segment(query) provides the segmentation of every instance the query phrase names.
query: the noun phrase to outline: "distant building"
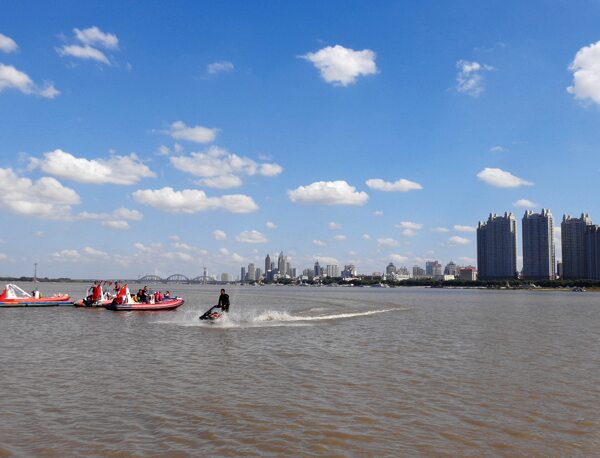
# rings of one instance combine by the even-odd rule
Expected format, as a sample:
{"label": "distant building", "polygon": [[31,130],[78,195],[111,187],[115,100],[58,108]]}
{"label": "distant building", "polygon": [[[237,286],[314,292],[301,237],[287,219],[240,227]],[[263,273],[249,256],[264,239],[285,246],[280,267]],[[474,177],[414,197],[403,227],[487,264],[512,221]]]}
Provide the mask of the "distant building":
{"label": "distant building", "polygon": [[586,262],[586,271],[588,279],[600,280],[600,226],[596,225],[590,225],[586,228],[585,239],[585,244],[587,253]]}
{"label": "distant building", "polygon": [[442,275],[442,267],[440,263],[436,260],[437,261],[426,261],[426,265],[425,272],[426,276],[433,277]]}
{"label": "distant building", "polygon": [[340,277],[339,269],[338,265],[327,265],[326,268],[326,276],[329,277]]}
{"label": "distant building", "polygon": [[254,279],[257,281],[260,281],[262,277],[262,272],[260,268],[256,268],[255,271],[255,275]]}
{"label": "distant building", "polygon": [[[563,265],[562,261],[557,261],[557,265],[556,272],[557,278],[558,278],[562,279],[564,274],[563,271]],[[585,246],[585,243],[584,244]]]}
{"label": "distant building", "polygon": [[318,260],[317,260],[314,265],[314,276],[317,277],[321,276],[323,274],[320,266]]}
{"label": "distant building", "polygon": [[246,279],[246,269],[245,267],[241,267],[240,277],[240,281],[245,281]]}
{"label": "distant building", "polygon": [[548,209],[542,209],[540,213],[534,213],[530,210],[525,212],[522,222],[523,244],[523,278],[526,280],[550,280],[555,279],[556,275],[555,247],[554,246],[554,228],[553,217],[551,213]]}
{"label": "distant building", "polygon": [[516,232],[516,221],[513,213],[504,213],[504,216],[499,216],[495,214],[490,214],[487,222],[479,222],[477,230],[477,265],[478,275],[480,280],[497,280],[512,279],[517,277],[517,255]]}
{"label": "distant building", "polygon": [[419,266],[413,266],[412,271],[412,276],[417,279],[420,278],[425,277],[426,275],[425,269]]}
{"label": "distant building", "polygon": [[230,280],[230,278],[229,273],[222,273],[221,276],[221,282],[229,282]]}
{"label": "distant building", "polygon": [[591,218],[586,214],[582,213],[580,218],[571,218],[570,215],[563,215],[561,226],[562,267],[562,276],[559,272],[560,277],[566,279],[580,279],[589,278],[587,271],[587,253],[585,241],[586,228],[592,224]]}
{"label": "distant building", "polygon": [[471,266],[466,266],[468,267],[461,268],[459,273],[459,277],[458,278],[463,281],[476,281],[477,279],[477,270],[475,267]]}
{"label": "distant building", "polygon": [[397,267],[396,274],[408,278],[410,277],[410,273],[408,268],[404,266],[402,266],[398,268]]}
{"label": "distant building", "polygon": [[265,259],[264,268],[265,273],[271,270],[272,270],[272,264],[271,259],[269,254],[268,253]]}
{"label": "distant building", "polygon": [[280,276],[284,276],[286,273],[286,266],[287,260],[283,253],[283,251],[281,251],[278,258],[278,264],[277,266],[278,272]]}
{"label": "distant building", "polygon": [[345,266],[341,273],[341,277],[344,278],[351,278],[356,277],[357,273],[355,266],[352,264],[348,264],[350,265],[345,265]]}
{"label": "distant building", "polygon": [[246,280],[250,281],[254,281],[256,276],[255,264],[251,263],[248,266],[248,268],[246,276]]}
{"label": "distant building", "polygon": [[444,275],[452,275],[456,277],[460,276],[459,275],[460,267],[457,265],[452,261],[451,261],[445,266],[444,271]]}
{"label": "distant building", "polygon": [[387,265],[386,270],[386,275],[391,275],[396,273],[396,268],[392,262],[391,262]]}

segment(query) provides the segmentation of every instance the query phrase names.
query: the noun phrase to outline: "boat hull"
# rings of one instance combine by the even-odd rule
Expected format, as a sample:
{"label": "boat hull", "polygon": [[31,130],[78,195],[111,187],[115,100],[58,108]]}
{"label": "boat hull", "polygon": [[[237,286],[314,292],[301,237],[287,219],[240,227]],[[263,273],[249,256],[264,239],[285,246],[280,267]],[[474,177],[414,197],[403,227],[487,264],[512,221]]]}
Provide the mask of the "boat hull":
{"label": "boat hull", "polygon": [[60,296],[43,297],[38,299],[34,298],[20,298],[4,299],[0,300],[0,308],[15,307],[46,307],[68,305],[73,305],[69,295],[62,295]]}
{"label": "boat hull", "polygon": [[183,304],[184,300],[180,298],[174,298],[161,301],[153,304],[149,303],[114,304],[112,303],[105,305],[106,310],[121,311],[150,311],[173,310],[177,308]]}

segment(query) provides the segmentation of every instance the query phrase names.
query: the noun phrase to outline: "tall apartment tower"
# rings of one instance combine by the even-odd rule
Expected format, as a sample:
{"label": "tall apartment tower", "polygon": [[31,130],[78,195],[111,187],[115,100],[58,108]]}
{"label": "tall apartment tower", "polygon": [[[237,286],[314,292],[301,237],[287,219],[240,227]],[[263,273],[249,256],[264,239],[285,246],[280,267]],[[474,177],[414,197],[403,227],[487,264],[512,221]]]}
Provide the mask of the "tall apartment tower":
{"label": "tall apartment tower", "polygon": [[279,275],[285,275],[286,273],[286,258],[283,253],[283,251],[281,251],[278,258],[278,271]]}
{"label": "tall apartment tower", "polygon": [[270,269],[271,271],[271,259],[269,254],[268,253],[265,259],[265,275]]}
{"label": "tall apartment tower", "polygon": [[254,264],[252,263],[251,263],[248,265],[246,277],[247,275],[247,280],[252,281],[254,281],[256,276],[256,269]]}
{"label": "tall apartment tower", "polygon": [[497,280],[512,279],[517,277],[517,255],[516,232],[516,220],[513,214],[505,212],[503,216],[502,215],[490,214],[486,222],[479,222],[477,230],[477,262],[478,278],[481,280]]}
{"label": "tall apartment tower", "polygon": [[523,279],[551,280],[556,278],[555,248],[554,243],[554,228],[553,217],[551,213],[548,209],[542,209],[540,213],[534,213],[530,210],[526,211],[522,220],[523,248]]}
{"label": "tall apartment tower", "polygon": [[586,214],[582,213],[580,218],[571,218],[570,215],[563,215],[561,227],[562,265],[562,278],[567,279],[582,279],[589,278],[587,271],[587,254],[585,238],[586,228],[592,224],[591,218]]}
{"label": "tall apartment tower", "polygon": [[586,227],[585,237],[586,265],[586,277],[589,279],[600,280],[600,226],[596,225],[590,225]]}

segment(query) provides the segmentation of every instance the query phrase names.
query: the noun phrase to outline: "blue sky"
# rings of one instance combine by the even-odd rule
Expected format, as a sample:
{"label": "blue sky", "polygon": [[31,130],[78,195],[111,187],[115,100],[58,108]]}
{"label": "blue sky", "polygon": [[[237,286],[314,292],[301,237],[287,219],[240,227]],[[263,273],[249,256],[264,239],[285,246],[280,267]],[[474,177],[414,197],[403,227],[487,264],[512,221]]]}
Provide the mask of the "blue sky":
{"label": "blue sky", "polygon": [[429,259],[473,265],[476,255],[474,227],[491,212],[515,211],[519,222],[526,208],[550,207],[558,224],[564,213],[600,215],[595,189],[600,173],[600,42],[598,1],[466,2],[59,2],[4,2],[0,22],[0,210],[3,216],[0,234],[0,275],[30,275],[36,261],[43,276],[128,277],[149,273],[199,275],[205,265],[210,273],[237,272],[250,261],[261,267],[265,255],[285,251],[300,270],[315,262],[355,263],[360,272],[382,271],[389,261],[409,267]]}

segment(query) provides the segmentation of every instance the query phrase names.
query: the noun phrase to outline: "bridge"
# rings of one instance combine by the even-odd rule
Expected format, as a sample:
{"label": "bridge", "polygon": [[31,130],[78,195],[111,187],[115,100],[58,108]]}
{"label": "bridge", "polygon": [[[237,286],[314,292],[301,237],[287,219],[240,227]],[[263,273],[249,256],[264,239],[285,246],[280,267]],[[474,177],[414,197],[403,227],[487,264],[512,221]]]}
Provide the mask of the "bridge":
{"label": "bridge", "polygon": [[223,284],[228,282],[219,281],[207,275],[205,270],[204,274],[193,278],[189,278],[189,277],[183,274],[173,274],[165,278],[163,278],[157,275],[152,275],[152,274],[143,276],[136,281],[143,283],[173,283],[196,284]]}

